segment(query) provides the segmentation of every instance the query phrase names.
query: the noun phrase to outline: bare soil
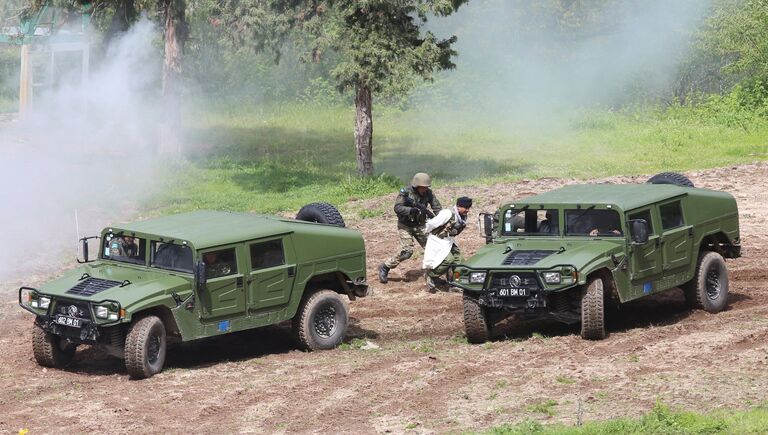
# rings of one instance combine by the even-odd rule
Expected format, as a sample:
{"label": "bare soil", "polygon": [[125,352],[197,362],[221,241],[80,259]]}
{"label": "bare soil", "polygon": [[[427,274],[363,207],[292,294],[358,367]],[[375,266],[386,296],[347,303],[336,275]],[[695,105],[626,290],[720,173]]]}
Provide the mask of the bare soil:
{"label": "bare soil", "polygon": [[[747,408],[768,400],[768,190],[768,162],[688,173],[697,186],[732,192],[739,204],[744,257],[728,262],[731,281],[729,307],[718,315],[686,309],[679,289],[623,307],[608,319],[609,338],[597,342],[581,340],[576,328],[552,322],[508,322],[496,328],[500,339],[484,345],[468,345],[464,337],[460,293],[425,293],[419,257],[405,262],[391,273],[392,280],[384,286],[376,281],[376,265],[396,250],[395,224],[391,206],[395,195],[346,204],[349,225],[363,232],[368,248],[368,275],[375,294],[350,303],[351,323],[346,345],[331,351],[307,353],[296,350],[286,327],[274,327],[176,346],[170,350],[165,371],[145,381],[129,381],[122,361],[85,348],[79,349],[71,366],[65,370],[42,369],[34,361],[31,349],[32,316],[16,305],[16,290],[22,281],[0,283],[0,432],[14,432],[24,427],[33,433],[72,432],[176,432],[217,433],[250,432],[455,432],[529,420],[566,424],[647,413],[657,400],[689,410],[706,411],[721,408]],[[492,210],[505,200],[541,192],[577,181],[564,179],[544,179],[486,186],[440,188],[436,193],[445,204],[463,194],[475,197],[475,211]],[[458,240],[467,256],[484,242],[474,224]],[[37,285],[61,272],[61,266],[24,279],[24,285]],[[642,182],[648,177],[616,177],[593,182]],[[366,220],[352,217],[359,209],[382,213]]]}

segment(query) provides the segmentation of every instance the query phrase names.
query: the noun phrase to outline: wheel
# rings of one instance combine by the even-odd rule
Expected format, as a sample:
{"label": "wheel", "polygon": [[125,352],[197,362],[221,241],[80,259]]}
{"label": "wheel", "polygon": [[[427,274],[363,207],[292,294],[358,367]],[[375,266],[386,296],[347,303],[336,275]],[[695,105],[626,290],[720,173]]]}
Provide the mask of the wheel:
{"label": "wheel", "polygon": [[130,377],[136,379],[148,378],[162,371],[166,356],[166,331],[163,323],[157,316],[147,316],[134,321],[126,337],[124,354],[126,367]]}
{"label": "wheel", "polygon": [[594,277],[588,281],[581,300],[581,335],[583,339],[600,340],[606,337],[605,323],[604,284],[602,278]]}
{"label": "wheel", "polygon": [[68,343],[59,336],[43,330],[39,325],[35,324],[33,327],[32,339],[33,351],[34,356],[38,364],[45,367],[60,368],[68,366],[71,362],[74,356],[77,345]]}
{"label": "wheel", "polygon": [[345,223],[342,216],[336,207],[328,203],[322,202],[308,204],[301,208],[297,214],[296,219],[310,222],[314,222],[338,226],[341,227],[345,227]]}
{"label": "wheel", "polygon": [[653,176],[646,182],[649,184],[671,184],[684,187],[695,187],[693,183],[690,179],[683,175],[678,173],[670,172],[664,172]]}
{"label": "wheel", "polygon": [[298,343],[301,348],[309,351],[334,348],[340,344],[345,335],[348,322],[348,311],[347,306],[339,294],[331,290],[320,290],[310,295],[303,300],[293,320],[293,332]]}
{"label": "wheel", "polygon": [[698,259],[696,271],[694,278],[683,286],[686,302],[692,308],[702,309],[711,313],[715,313],[724,309],[727,303],[729,284],[728,272],[725,261],[721,255],[715,252],[709,251],[705,251],[700,254]]}
{"label": "wheel", "polygon": [[491,325],[488,318],[488,313],[479,303],[475,298],[464,294],[463,299],[463,314],[466,334],[468,342],[475,344],[483,343],[489,340],[491,335]]}

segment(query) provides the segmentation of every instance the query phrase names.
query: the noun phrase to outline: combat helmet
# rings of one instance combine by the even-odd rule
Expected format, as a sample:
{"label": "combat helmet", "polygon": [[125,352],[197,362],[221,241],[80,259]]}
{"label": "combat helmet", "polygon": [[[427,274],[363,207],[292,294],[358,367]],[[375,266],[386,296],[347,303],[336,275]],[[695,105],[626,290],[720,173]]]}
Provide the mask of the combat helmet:
{"label": "combat helmet", "polygon": [[430,187],[431,183],[431,177],[426,173],[416,173],[413,178],[411,184],[414,187]]}

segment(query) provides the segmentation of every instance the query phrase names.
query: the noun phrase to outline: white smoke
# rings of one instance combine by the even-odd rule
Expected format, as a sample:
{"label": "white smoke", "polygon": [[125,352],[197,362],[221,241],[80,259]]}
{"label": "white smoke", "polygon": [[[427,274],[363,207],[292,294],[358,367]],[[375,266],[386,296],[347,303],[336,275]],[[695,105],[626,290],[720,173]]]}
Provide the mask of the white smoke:
{"label": "white smoke", "polygon": [[1,241],[0,260],[0,280],[23,280],[28,273],[47,271],[63,262],[73,262],[76,243],[75,210],[79,215],[80,236],[97,233],[100,227],[116,220],[125,219],[135,213],[135,202],[151,182],[153,149],[157,138],[156,112],[161,54],[153,41],[159,36],[152,23],[143,18],[128,32],[115,40],[83,83],[79,71],[56,78],[60,85],[46,94],[35,96],[32,107],[21,115],[17,122],[0,126],[0,202],[2,209],[0,216]]}

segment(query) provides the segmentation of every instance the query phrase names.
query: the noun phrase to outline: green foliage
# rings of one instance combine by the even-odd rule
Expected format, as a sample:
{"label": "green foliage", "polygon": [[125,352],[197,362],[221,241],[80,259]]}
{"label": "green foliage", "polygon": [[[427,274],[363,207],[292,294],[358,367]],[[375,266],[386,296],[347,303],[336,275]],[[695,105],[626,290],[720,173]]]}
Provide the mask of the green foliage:
{"label": "green foliage", "polygon": [[557,401],[550,399],[549,399],[529,405],[525,408],[530,412],[543,414],[549,417],[555,416],[556,412],[553,408],[558,405]]}
{"label": "green foliage", "polygon": [[528,420],[516,425],[506,425],[490,429],[485,433],[503,435],[544,434],[566,434],[570,435],[585,434],[595,435],[608,434],[661,434],[730,434],[765,433],[768,429],[768,408],[761,406],[748,411],[731,411],[727,410],[717,411],[707,414],[701,414],[674,410],[658,401],[648,414],[636,419],[623,418],[601,422],[589,422],[579,427],[572,427],[561,425],[545,425]]}

